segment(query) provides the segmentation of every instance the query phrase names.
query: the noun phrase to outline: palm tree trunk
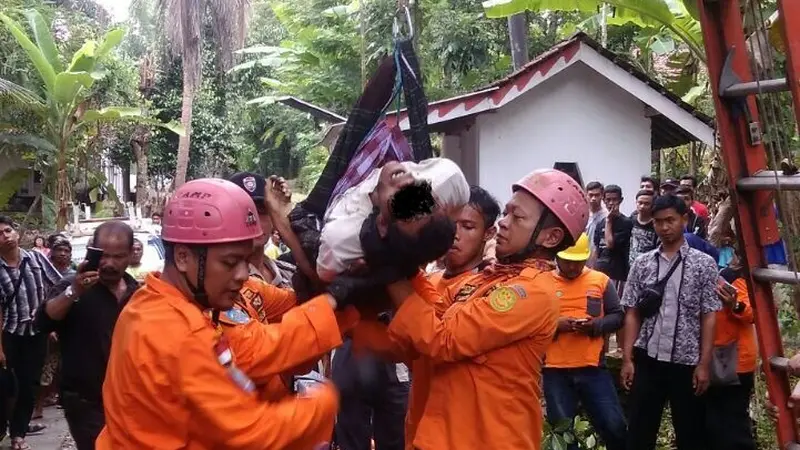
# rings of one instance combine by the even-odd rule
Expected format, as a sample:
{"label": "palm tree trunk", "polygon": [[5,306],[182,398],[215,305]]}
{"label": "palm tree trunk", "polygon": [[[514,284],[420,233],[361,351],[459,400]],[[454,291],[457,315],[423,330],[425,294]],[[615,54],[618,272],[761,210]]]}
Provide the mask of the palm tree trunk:
{"label": "palm tree trunk", "polygon": [[176,168],[176,173],[173,188],[176,189],[186,182],[188,168],[190,144],[191,126],[194,90],[194,84],[190,78],[192,76],[187,69],[186,64],[184,64],[183,71],[183,91],[182,104],[181,123],[185,130],[185,135],[180,137],[179,141]]}
{"label": "palm tree trunk", "polygon": [[137,126],[130,143],[136,163],[136,205],[140,207],[145,217],[149,217],[150,213],[150,203],[149,188],[150,186],[148,174],[148,169],[149,136],[150,134],[149,129],[143,126]]}
{"label": "palm tree trunk", "polygon": [[63,230],[67,224],[68,204],[68,185],[66,161],[66,139],[61,139],[58,151],[58,164],[56,186],[56,203],[57,207],[56,228],[57,231]]}

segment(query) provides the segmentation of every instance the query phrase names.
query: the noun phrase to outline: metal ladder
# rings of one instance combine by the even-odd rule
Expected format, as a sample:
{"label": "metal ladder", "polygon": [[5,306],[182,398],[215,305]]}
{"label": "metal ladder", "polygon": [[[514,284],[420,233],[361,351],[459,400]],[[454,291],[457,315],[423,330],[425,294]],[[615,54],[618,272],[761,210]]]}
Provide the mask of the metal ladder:
{"label": "metal ladder", "polygon": [[800,119],[800,18],[800,0],[778,0],[779,13],[784,23],[782,39],[785,46],[787,78],[771,80],[754,80],[749,60],[739,0],[697,0],[717,118],[719,139],[728,176],[740,246],[745,265],[749,270],[746,277],[754,309],[760,354],[765,362],[763,367],[770,397],[779,410],[777,427],[778,441],[782,449],[800,450],[794,415],[786,406],[790,393],[789,378],[787,373],[788,359],[784,357],[776,307],[772,292],[772,283],[800,284],[800,274],[789,271],[767,269],[763,247],[780,239],[777,221],[774,213],[775,189],[800,191],[800,175],[786,176],[779,172],[768,171],[766,150],[762,142],[761,128],[755,96],[782,91],[791,91],[796,121]]}

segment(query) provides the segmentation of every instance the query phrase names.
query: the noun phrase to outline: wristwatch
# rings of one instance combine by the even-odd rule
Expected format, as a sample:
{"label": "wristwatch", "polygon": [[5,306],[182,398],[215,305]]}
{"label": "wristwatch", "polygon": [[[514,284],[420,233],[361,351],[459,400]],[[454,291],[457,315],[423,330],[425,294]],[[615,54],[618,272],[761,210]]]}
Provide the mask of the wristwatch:
{"label": "wristwatch", "polygon": [[64,292],[64,293],[66,297],[74,302],[78,301],[79,297],[74,291],[72,287],[73,286],[68,286]]}

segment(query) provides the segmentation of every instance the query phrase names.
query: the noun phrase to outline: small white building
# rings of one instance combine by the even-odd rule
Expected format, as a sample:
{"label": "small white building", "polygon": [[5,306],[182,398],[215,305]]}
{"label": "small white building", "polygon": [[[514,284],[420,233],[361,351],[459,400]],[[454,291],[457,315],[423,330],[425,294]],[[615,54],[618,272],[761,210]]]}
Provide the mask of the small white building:
{"label": "small white building", "polygon": [[[642,175],[651,174],[651,155],[654,151],[698,141],[713,146],[715,138],[712,119],[700,113],[628,63],[622,60],[584,34],[580,33],[549,50],[506,78],[475,92],[429,104],[428,121],[432,131],[443,133],[442,155],[458,162],[469,182],[487,188],[502,204],[510,199],[510,185],[535,168],[555,168],[578,173],[583,184],[593,181],[621,186],[625,199],[622,209],[626,213],[635,210],[634,198]],[[400,110],[400,126],[404,131],[409,127],[406,111]],[[389,114],[388,120],[396,124],[396,114]]]}

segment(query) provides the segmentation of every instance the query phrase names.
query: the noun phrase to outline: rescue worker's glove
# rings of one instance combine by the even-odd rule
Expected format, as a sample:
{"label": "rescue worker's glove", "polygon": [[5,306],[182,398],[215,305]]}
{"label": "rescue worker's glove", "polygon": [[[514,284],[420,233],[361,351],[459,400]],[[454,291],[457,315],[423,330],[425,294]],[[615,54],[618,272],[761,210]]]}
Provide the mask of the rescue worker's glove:
{"label": "rescue worker's glove", "polygon": [[409,276],[408,271],[404,271],[392,266],[382,266],[363,275],[355,275],[343,274],[338,276],[326,288],[327,292],[335,298],[339,308],[351,305],[358,307],[364,305],[370,305],[375,306],[388,300],[388,296],[385,289],[387,285],[406,278],[418,272],[418,268]]}

